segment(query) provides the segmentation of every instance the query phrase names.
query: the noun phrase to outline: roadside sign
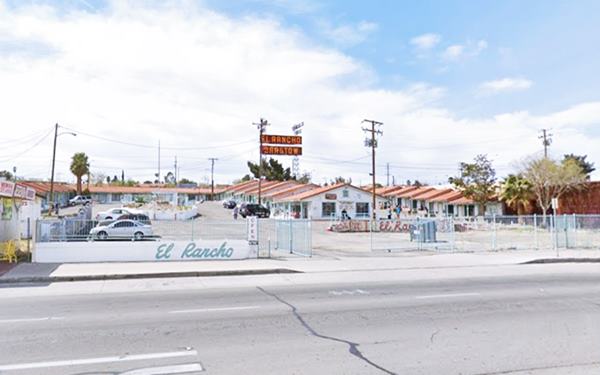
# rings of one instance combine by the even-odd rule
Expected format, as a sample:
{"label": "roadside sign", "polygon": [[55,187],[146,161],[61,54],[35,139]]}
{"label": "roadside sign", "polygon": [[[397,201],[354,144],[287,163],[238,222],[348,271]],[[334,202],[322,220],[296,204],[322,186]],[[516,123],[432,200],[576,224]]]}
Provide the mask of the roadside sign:
{"label": "roadside sign", "polygon": [[302,144],[302,136],[295,135],[293,136],[279,135],[275,135],[261,134],[261,142],[264,144],[271,144],[294,145],[298,145]]}
{"label": "roadside sign", "polygon": [[248,216],[247,221],[247,228],[248,242],[251,244],[257,244],[258,242],[258,220],[256,216]]}
{"label": "roadside sign", "polygon": [[557,210],[559,207],[558,199],[556,198],[552,198],[551,203],[552,208],[553,210]]}
{"label": "roadside sign", "polygon": [[302,155],[302,147],[286,146],[282,146],[262,145],[261,150],[263,155],[279,155],[294,156],[298,156]]}

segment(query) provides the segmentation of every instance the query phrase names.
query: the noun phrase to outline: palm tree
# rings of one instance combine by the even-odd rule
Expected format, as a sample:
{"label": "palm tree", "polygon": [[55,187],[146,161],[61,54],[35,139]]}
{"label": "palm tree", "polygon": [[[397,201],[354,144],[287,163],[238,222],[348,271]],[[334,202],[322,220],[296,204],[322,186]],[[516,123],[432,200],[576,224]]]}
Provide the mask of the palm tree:
{"label": "palm tree", "polygon": [[81,152],[73,155],[70,167],[71,172],[76,176],[77,180],[77,192],[80,196],[82,192],[82,176],[89,174],[89,166],[88,157],[85,153]]}
{"label": "palm tree", "polygon": [[516,210],[519,217],[531,206],[531,202],[534,198],[534,196],[531,183],[521,175],[514,175],[510,174],[504,181],[501,187],[500,198],[510,207]]}

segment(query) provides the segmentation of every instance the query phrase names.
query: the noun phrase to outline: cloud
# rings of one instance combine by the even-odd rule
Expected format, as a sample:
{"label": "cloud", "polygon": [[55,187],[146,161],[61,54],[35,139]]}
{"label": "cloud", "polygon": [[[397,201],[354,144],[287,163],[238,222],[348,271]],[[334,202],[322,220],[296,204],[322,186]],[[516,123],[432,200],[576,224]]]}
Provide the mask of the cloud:
{"label": "cloud", "polygon": [[442,55],[442,57],[446,60],[458,60],[463,54],[465,46],[459,44],[455,44],[450,46],[445,49]]}
{"label": "cloud", "polygon": [[[257,129],[251,124],[263,116],[270,122],[269,133],[290,134],[292,124],[305,121],[301,169],[311,172],[318,183],[336,176],[352,177],[356,183],[367,182],[370,169],[369,152],[363,145],[362,119],[369,118],[384,122],[378,153],[379,177],[384,175],[386,161],[397,180],[443,181],[455,173],[459,162],[472,159],[477,153],[488,153],[502,174],[513,160],[541,149],[537,135],[541,127],[553,126],[556,137],[550,153],[588,153],[590,160],[600,160],[599,139],[584,132],[600,121],[600,103],[592,102],[537,116],[524,111],[481,118],[460,117],[439,105],[446,89],[425,83],[407,83],[406,89],[385,89],[363,82],[372,72],[365,64],[333,48],[318,44],[296,29],[288,28],[274,20],[252,17],[229,17],[193,3],[172,1],[158,8],[116,1],[96,12],[20,6],[0,13],[0,38],[14,50],[21,42],[53,53],[0,53],[0,131],[14,139],[34,134],[30,141],[1,143],[0,170],[17,166],[21,176],[49,178],[52,147],[51,131],[54,123],[81,131],[78,137],[59,137],[57,151],[57,180],[74,180],[69,170],[69,159],[74,152],[85,151],[90,157],[92,171],[118,176],[123,168],[127,176],[143,181],[152,178],[157,168],[157,143],[161,142],[161,171],[171,170],[176,155],[182,177],[204,181],[210,176],[208,157],[216,157],[215,180],[224,184],[247,173],[246,160],[257,160]],[[284,166],[291,166],[290,158],[281,157]],[[38,139],[43,139],[39,146],[28,150]]]}
{"label": "cloud", "polygon": [[504,78],[485,82],[480,85],[480,90],[484,93],[494,93],[509,92],[527,90],[533,85],[533,81],[523,78]]}
{"label": "cloud", "polygon": [[427,50],[432,48],[436,46],[441,40],[441,36],[437,34],[431,33],[427,33],[415,37],[410,40],[410,43],[420,50]]}
{"label": "cloud", "polygon": [[455,62],[464,59],[468,57],[472,58],[477,56],[488,47],[488,42],[484,40],[480,40],[476,42],[469,41],[465,44],[454,44],[447,47],[443,52],[441,56],[443,60],[451,62]]}
{"label": "cloud", "polygon": [[378,30],[378,26],[376,23],[365,21],[361,21],[356,24],[345,24],[334,27],[325,22],[321,24],[323,32],[328,39],[339,45],[349,47],[362,43],[373,33]]}

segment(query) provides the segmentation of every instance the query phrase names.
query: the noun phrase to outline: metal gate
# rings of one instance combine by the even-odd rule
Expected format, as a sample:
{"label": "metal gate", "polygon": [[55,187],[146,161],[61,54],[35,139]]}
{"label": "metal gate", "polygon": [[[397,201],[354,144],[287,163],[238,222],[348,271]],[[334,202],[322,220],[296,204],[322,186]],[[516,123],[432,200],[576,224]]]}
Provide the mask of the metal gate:
{"label": "metal gate", "polygon": [[311,221],[307,220],[292,219],[288,220],[275,220],[276,240],[275,250],[286,251],[292,254],[303,256],[312,256]]}

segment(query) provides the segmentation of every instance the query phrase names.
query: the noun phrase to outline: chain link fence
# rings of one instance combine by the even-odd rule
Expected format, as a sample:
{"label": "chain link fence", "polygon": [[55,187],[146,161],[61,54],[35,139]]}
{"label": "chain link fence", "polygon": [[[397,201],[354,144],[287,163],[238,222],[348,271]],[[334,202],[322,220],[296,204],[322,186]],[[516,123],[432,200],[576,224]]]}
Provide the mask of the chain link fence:
{"label": "chain link fence", "polygon": [[600,248],[600,215],[563,215],[553,216],[529,215],[527,216],[497,216],[458,218],[453,217],[403,218],[396,220],[378,220],[312,221],[312,246],[316,251],[331,252],[341,251],[346,253],[372,251],[376,252],[413,251],[425,250],[455,252],[471,252],[517,250],[591,249]]}

